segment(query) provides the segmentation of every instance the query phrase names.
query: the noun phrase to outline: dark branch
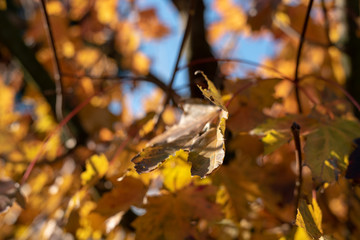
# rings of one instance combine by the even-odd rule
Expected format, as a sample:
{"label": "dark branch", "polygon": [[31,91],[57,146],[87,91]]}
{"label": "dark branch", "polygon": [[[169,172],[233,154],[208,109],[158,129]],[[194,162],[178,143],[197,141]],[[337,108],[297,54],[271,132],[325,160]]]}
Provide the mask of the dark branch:
{"label": "dark branch", "polygon": [[299,125],[295,122],[292,123],[291,129],[293,136],[295,144],[296,149],[295,154],[296,152],[296,157],[298,169],[298,177],[296,181],[295,189],[294,193],[295,197],[295,218],[296,220],[297,210],[298,206],[299,208],[299,203],[301,196],[301,192],[303,179],[302,174],[302,155],[301,151],[300,132],[300,125]]}
{"label": "dark branch", "polygon": [[299,92],[299,86],[298,88],[299,82],[298,74],[300,61],[301,53],[302,49],[305,38],[306,31],[308,23],[310,16],[311,9],[313,4],[313,0],[310,0],[308,5],[304,23],[302,30],[301,36],[300,37],[300,41],[297,54],[296,61],[296,65],[294,78],[295,90],[296,98],[298,106],[299,113],[302,113],[302,109]]}
{"label": "dark branch", "polygon": [[61,73],[60,64],[55,45],[55,42],[51,26],[49,17],[46,8],[46,4],[45,0],[41,0],[41,5],[45,20],[45,27],[47,31],[46,32],[49,40],[50,48],[51,48],[53,53],[54,69],[55,90],[56,92],[56,103],[55,110],[57,118],[59,122],[63,120],[63,87]]}

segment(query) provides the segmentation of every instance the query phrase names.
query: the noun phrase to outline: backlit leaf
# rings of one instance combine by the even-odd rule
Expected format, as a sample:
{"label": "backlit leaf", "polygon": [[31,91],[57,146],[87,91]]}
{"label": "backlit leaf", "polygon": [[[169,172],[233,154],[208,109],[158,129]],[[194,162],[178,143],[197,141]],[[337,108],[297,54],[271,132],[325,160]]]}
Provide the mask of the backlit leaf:
{"label": "backlit leaf", "polygon": [[175,156],[171,156],[162,167],[163,167],[162,173],[163,173],[164,178],[163,183],[166,188],[167,189],[173,192],[182,188],[188,185],[191,181],[191,171],[190,173],[191,165],[187,162],[188,154],[188,153],[182,150],[181,150],[177,152]]}
{"label": "backlit leaf", "polygon": [[219,124],[217,127],[212,127],[197,139],[191,148],[188,159],[192,163],[192,167],[191,171],[192,175],[197,175],[203,177],[211,173],[215,169],[219,167],[222,163],[225,156],[224,134],[225,128],[225,119],[227,119],[227,112],[223,111],[220,117]]}
{"label": "backlit leaf", "polygon": [[135,168],[138,173],[148,172],[155,169],[161,163],[181,149],[186,151],[190,151],[191,157],[188,159],[193,163],[192,174],[203,176],[210,173],[221,164],[224,156],[223,147],[224,141],[223,136],[225,128],[225,121],[228,113],[216,106],[205,104],[201,101],[194,101],[184,105],[184,112],[178,124],[173,126],[163,133],[150,141],[145,149],[132,159],[135,164]]}
{"label": "backlit leaf", "polygon": [[102,155],[94,155],[87,160],[86,163],[86,171],[84,171],[81,175],[81,179],[82,185],[87,185],[93,183],[95,180],[100,178],[104,176],[108,169],[109,165],[108,161],[105,155],[101,154]]}
{"label": "backlit leaf", "polygon": [[206,98],[207,98],[216,105],[223,109],[224,111],[228,111],[227,110],[223,103],[221,98],[221,94],[219,92],[216,88],[212,81],[210,81],[206,75],[201,71],[197,71],[196,70],[195,75],[200,73],[205,79],[207,83],[208,87],[207,89],[203,88],[199,85],[198,86],[201,91]]}

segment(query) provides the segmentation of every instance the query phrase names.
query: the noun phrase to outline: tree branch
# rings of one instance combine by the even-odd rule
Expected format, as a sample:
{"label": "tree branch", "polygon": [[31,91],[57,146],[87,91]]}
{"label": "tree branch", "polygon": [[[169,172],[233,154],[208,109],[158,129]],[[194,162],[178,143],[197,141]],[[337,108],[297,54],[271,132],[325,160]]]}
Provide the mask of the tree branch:
{"label": "tree branch", "polygon": [[296,199],[295,202],[295,220],[296,218],[297,212],[297,208],[298,208],[301,196],[301,192],[303,179],[302,174],[302,155],[301,151],[300,132],[300,125],[299,125],[295,122],[292,123],[291,129],[293,136],[295,144],[296,149],[295,151],[298,169],[298,177],[296,181],[294,194]]}
{"label": "tree branch", "polygon": [[308,23],[310,16],[311,9],[313,4],[313,0],[310,0],[308,5],[304,23],[302,30],[301,36],[300,37],[300,41],[297,53],[296,62],[295,72],[294,76],[295,92],[298,108],[299,113],[302,113],[302,109],[299,92],[299,86],[298,88],[299,83],[298,72],[299,72],[299,68],[301,53],[303,45],[305,39],[305,35]]}
{"label": "tree branch", "polygon": [[56,96],[55,111],[58,122],[61,122],[63,119],[63,88],[61,72],[59,59],[58,58],[56,49],[55,44],[55,42],[51,26],[49,17],[46,8],[46,4],[45,0],[41,0],[41,5],[45,20],[45,27],[50,47],[51,48],[53,53],[54,69],[54,74],[55,86]]}

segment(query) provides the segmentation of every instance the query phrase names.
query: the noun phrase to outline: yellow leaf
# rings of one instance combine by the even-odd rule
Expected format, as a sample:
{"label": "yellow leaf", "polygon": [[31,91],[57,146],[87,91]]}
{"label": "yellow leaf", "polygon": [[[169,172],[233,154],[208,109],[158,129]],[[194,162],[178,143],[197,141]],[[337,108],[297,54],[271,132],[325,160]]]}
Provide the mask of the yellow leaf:
{"label": "yellow leaf", "polygon": [[6,10],[7,8],[6,0],[0,0],[0,10]]}
{"label": "yellow leaf", "polygon": [[81,177],[82,185],[87,185],[93,183],[95,180],[100,178],[104,176],[108,169],[109,164],[107,159],[105,155],[101,154],[102,155],[93,155],[86,163],[86,171],[81,174]]}
{"label": "yellow leaf", "polygon": [[175,156],[171,156],[163,166],[163,170],[162,170],[164,178],[164,182],[163,183],[166,188],[173,192],[182,188],[188,185],[191,181],[190,165],[187,161],[188,153],[182,150],[180,150],[176,152]]}
{"label": "yellow leaf", "polygon": [[132,67],[135,72],[142,75],[146,75],[149,71],[150,64],[150,60],[146,55],[141,52],[136,52],[133,57],[132,63]]}
{"label": "yellow leaf", "polygon": [[62,51],[63,55],[67,58],[69,58],[73,57],[75,53],[75,49],[74,44],[70,41],[65,41],[62,46]]}
{"label": "yellow leaf", "polygon": [[118,18],[117,15],[117,0],[103,0],[99,1],[96,1],[95,8],[97,11],[97,16],[100,23],[104,24],[108,24],[115,23]]}
{"label": "yellow leaf", "polygon": [[51,15],[61,15],[63,12],[64,11],[62,3],[58,1],[51,1],[46,3],[46,9],[48,14]]}
{"label": "yellow leaf", "polygon": [[298,227],[295,234],[294,239],[295,240],[312,240],[311,236],[310,238],[309,236],[303,228],[299,227]]}
{"label": "yellow leaf", "polygon": [[306,231],[311,237],[315,239],[319,239],[322,235],[322,226],[321,228],[322,220],[322,215],[321,210],[317,203],[315,198],[312,199],[312,204],[307,204],[305,200],[301,200],[299,206],[297,215],[296,220],[296,225],[306,230]]}

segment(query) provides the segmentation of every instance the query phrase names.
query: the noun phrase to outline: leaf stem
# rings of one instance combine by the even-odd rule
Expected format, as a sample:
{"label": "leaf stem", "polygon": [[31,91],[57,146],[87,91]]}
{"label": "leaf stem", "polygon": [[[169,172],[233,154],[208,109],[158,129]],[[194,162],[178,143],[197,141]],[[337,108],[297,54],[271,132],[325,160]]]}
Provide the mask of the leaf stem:
{"label": "leaf stem", "polygon": [[304,23],[303,25],[302,32],[300,37],[300,41],[297,53],[296,62],[295,72],[294,76],[295,92],[298,109],[299,113],[301,113],[303,112],[301,103],[300,99],[299,90],[299,81],[298,74],[299,70],[300,60],[302,49],[305,39],[305,34],[307,29],[308,23],[310,16],[311,9],[313,4],[313,0],[310,0],[308,5]]}
{"label": "leaf stem", "polygon": [[298,169],[298,176],[296,181],[294,194],[296,199],[295,204],[295,220],[296,218],[297,212],[297,208],[298,208],[301,196],[301,192],[303,179],[302,172],[302,155],[301,151],[300,132],[300,125],[295,122],[294,121],[291,127],[291,131],[293,135],[296,151],[295,149],[296,158]]}

